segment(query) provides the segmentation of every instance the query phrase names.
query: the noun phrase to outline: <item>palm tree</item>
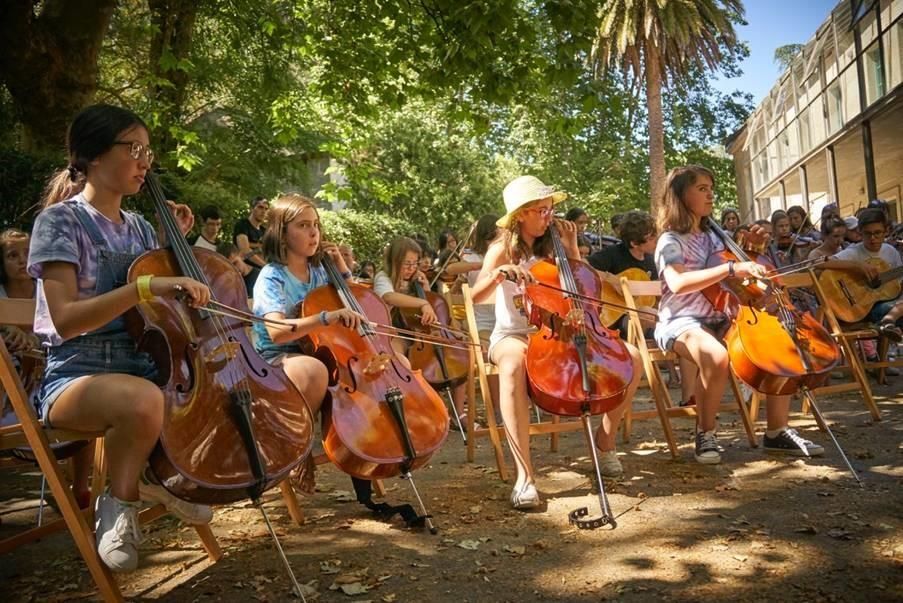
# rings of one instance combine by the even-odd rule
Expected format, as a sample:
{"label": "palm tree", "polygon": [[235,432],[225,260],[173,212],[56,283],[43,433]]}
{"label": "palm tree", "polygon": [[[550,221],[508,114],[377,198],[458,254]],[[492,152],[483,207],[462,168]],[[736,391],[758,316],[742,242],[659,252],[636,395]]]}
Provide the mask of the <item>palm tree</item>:
{"label": "palm tree", "polygon": [[741,19],[744,11],[741,0],[602,0],[597,15],[599,22],[591,59],[597,77],[608,67],[619,66],[632,71],[636,78],[645,77],[650,159],[650,209],[654,211],[664,192],[665,182],[664,129],[661,96],[662,85],[670,79],[684,77],[692,67],[715,69],[722,59],[722,51],[735,47],[736,39],[733,23]]}

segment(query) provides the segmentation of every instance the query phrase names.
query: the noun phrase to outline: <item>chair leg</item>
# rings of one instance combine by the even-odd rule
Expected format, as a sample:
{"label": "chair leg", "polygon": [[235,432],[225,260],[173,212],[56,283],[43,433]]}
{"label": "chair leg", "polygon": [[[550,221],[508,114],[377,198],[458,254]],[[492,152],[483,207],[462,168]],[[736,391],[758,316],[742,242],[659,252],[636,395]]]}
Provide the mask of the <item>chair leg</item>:
{"label": "chair leg", "polygon": [[[758,448],[758,443],[750,417],[749,412],[744,399],[737,379],[732,370],[730,376],[730,383],[736,400],[738,405],[738,411],[749,441],[750,447],[754,448]],[[756,405],[758,405],[757,395],[754,391],[753,396],[756,400]]]}
{"label": "chair leg", "polygon": [[304,513],[299,504],[297,496],[288,480],[283,480],[280,484],[282,498],[292,520],[299,526],[305,523]]}
{"label": "chair leg", "polygon": [[487,375],[484,373],[479,376],[481,392],[484,404],[484,408],[491,442],[493,447],[499,478],[504,482],[508,482],[508,475],[501,438],[499,434],[499,429],[496,420],[496,409],[494,401],[492,397]]}
{"label": "chair leg", "polygon": [[881,415],[873,396],[868,378],[863,368],[860,358],[855,352],[847,339],[841,335],[838,339],[838,343],[840,344],[854,377],[859,384],[863,399],[874,421],[881,421]]}
{"label": "chair leg", "polygon": [[[550,452],[558,452],[559,448],[559,432],[555,431],[550,434]],[[557,426],[560,422],[560,417],[557,415],[552,415],[552,423]]]}
{"label": "chair leg", "polygon": [[653,365],[651,374],[647,371],[647,379],[650,379],[650,389],[654,403],[660,419],[665,437],[673,460],[678,458],[678,448],[668,413],[667,409],[670,401],[670,395],[655,366]]}
{"label": "chair leg", "polygon": [[467,423],[466,460],[471,463],[475,460],[475,449],[476,401],[476,395],[475,372],[474,365],[475,361],[474,356],[474,350],[471,349],[470,354],[471,358],[470,367],[468,372],[467,389],[468,404],[466,421]]}

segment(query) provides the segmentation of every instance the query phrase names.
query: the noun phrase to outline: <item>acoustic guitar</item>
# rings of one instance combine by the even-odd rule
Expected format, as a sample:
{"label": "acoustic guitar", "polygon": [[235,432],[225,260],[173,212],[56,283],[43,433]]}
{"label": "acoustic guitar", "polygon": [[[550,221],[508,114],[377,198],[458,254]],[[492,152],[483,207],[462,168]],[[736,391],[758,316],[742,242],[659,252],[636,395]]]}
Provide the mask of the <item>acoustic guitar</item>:
{"label": "acoustic guitar", "polygon": [[901,295],[901,284],[900,280],[903,275],[903,266],[891,269],[886,262],[875,260],[874,265],[881,271],[877,278],[870,282],[863,274],[837,270],[825,270],[819,280],[827,298],[827,302],[839,320],[850,323],[863,321],[876,303],[895,299]]}

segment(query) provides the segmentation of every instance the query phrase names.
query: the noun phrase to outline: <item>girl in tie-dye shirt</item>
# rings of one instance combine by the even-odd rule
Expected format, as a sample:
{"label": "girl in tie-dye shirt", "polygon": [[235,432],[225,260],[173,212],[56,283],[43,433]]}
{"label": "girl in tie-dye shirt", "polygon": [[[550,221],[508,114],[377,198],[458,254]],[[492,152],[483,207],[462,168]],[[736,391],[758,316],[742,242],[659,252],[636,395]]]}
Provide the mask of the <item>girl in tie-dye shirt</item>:
{"label": "girl in tie-dye shirt", "polygon": [[[663,293],[659,308],[659,320],[655,333],[656,342],[663,349],[673,351],[697,367],[695,398],[697,402],[696,415],[695,459],[706,465],[720,463],[723,450],[715,437],[716,415],[729,379],[729,358],[721,339],[730,325],[728,318],[715,310],[701,291],[729,277],[764,276],[765,268],[753,262],[732,262],[706,268],[707,258],[724,247],[717,236],[709,230],[707,220],[714,209],[714,177],[711,171],[701,166],[686,166],[673,169],[669,174],[664,197],[659,208],[658,227],[661,234],[655,252],[655,259],[662,281]],[[768,423],[764,448],[771,452],[822,454],[822,448],[802,438],[787,426],[789,415],[789,396],[767,396]],[[685,374],[684,378],[689,379],[695,376]]]}

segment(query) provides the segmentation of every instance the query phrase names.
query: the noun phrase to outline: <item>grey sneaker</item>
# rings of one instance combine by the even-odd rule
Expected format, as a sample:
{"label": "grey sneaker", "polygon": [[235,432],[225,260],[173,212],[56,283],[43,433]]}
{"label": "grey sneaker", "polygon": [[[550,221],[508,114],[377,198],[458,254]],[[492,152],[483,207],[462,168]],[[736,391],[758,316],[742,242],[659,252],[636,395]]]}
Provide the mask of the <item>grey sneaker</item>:
{"label": "grey sneaker", "polygon": [[184,522],[192,525],[207,524],[212,520],[212,511],[210,506],[191,503],[177,498],[162,486],[149,480],[146,469],[138,483],[140,500],[147,502],[162,504],[170,512]]}
{"label": "grey sneaker", "polygon": [[623,468],[615,450],[607,451],[602,451],[597,449],[597,452],[600,472],[603,477],[616,478],[623,476]]}
{"label": "grey sneaker", "polygon": [[719,444],[714,431],[703,432],[701,431],[696,433],[695,450],[695,457],[696,461],[702,464],[719,464],[721,461],[721,450],[723,450]]}
{"label": "grey sneaker", "polygon": [[138,547],[143,539],[137,515],[139,504],[122,501],[105,492],[97,499],[95,513],[95,533],[98,553],[101,559],[112,571],[123,572],[136,570],[139,558]]}
{"label": "grey sneaker", "polygon": [[766,453],[779,454],[789,454],[795,456],[819,456],[824,454],[824,448],[820,445],[814,443],[800,436],[795,429],[788,428],[783,430],[773,438],[769,438],[766,434],[763,439],[763,448]]}

